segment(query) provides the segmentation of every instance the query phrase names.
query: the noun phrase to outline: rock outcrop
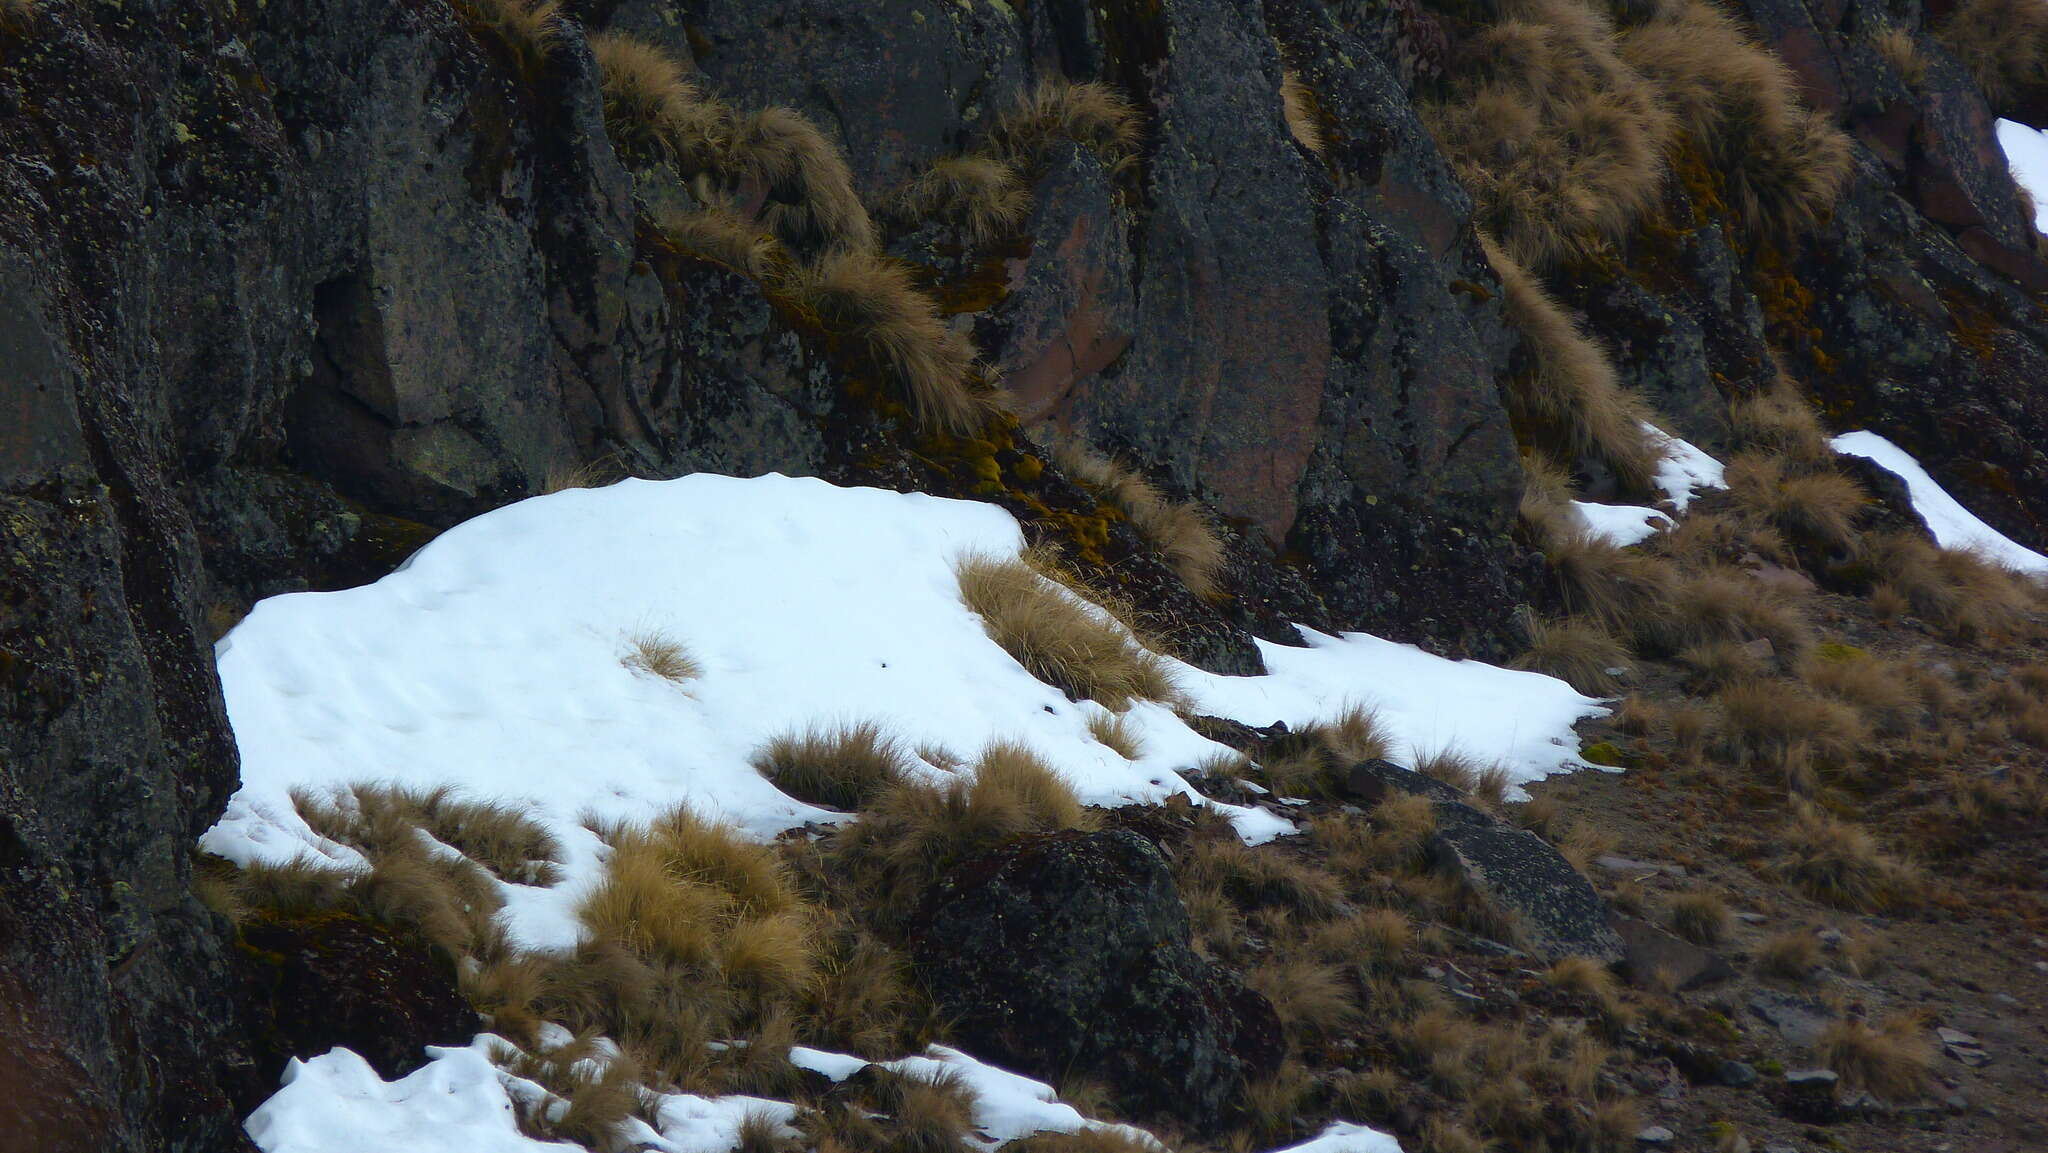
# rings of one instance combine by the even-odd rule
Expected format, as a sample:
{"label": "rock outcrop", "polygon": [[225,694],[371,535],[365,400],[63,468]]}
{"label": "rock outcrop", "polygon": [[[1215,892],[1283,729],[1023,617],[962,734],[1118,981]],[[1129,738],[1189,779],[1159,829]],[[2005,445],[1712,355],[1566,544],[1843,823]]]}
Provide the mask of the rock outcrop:
{"label": "rock outcrop", "polygon": [[[1515,604],[1542,598],[1536,563],[1511,539],[1521,478],[1499,383],[1517,345],[1469,225],[1472,209],[1414,110],[1459,28],[1411,4],[1329,6],[1318,0],[1049,0],[1021,5],[943,0],[581,0],[546,53],[526,54],[445,0],[130,0],[117,4],[40,3],[0,24],[0,1004],[0,1130],[43,1150],[233,1149],[244,1142],[231,1100],[255,1060],[230,973],[231,929],[190,897],[190,850],[238,779],[209,643],[260,595],[373,580],[442,527],[595,466],[653,476],[772,469],[998,501],[1176,619],[1185,655],[1222,672],[1256,671],[1251,635],[1289,641],[1293,621],[1499,656]],[[1553,285],[1688,437],[1725,444],[1720,404],[1787,372],[1823,400],[1835,424],[1870,426],[1901,443],[1999,529],[2036,545],[2048,535],[2048,323],[2037,300],[2048,274],[1991,134],[1993,109],[1938,42],[1914,29],[1926,69],[1910,79],[1871,46],[1892,12],[1868,1],[1758,3],[1746,13],[1855,144],[1849,189],[1823,226],[1778,248],[1748,244],[1712,210],[1710,171],[1669,183],[1666,230]],[[926,266],[947,313],[1014,382],[1020,414],[971,439],[921,433],[879,390],[874,364],[744,274],[674,247],[652,221],[650,190],[611,149],[586,28],[634,30],[688,56],[735,105],[797,104],[842,141],[864,197],[986,139],[987,125],[1043,72],[1116,83],[1145,113],[1141,154],[1115,169],[1084,149],[1055,150],[1034,176],[1028,223],[989,252],[889,236]],[[1226,519],[1232,555],[1222,601],[1193,597],[1123,519],[1043,462],[1044,436],[1076,428]],[[1314,91],[1320,152],[1288,129],[1279,90],[1290,69]],[[1997,111],[2028,117],[2045,102],[2024,92]]]}
{"label": "rock outcrop", "polygon": [[1194,952],[1187,918],[1165,857],[1155,845],[1132,831],[1116,829],[1090,834],[1062,833],[999,850],[987,859],[969,863],[941,885],[914,936],[913,957],[918,974],[973,1052],[1045,1079],[1077,1075],[1099,1078],[1136,1106],[1200,1129],[1213,1129],[1250,1079],[1276,1071],[1287,1048],[1273,1006],[1232,973]]}

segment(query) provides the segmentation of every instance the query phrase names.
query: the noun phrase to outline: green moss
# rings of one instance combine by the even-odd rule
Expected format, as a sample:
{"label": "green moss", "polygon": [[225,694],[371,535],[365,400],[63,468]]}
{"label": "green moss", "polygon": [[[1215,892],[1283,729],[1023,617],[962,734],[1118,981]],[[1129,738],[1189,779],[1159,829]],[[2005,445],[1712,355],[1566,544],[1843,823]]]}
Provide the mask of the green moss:
{"label": "green moss", "polygon": [[1834,641],[1820,643],[1815,649],[1815,655],[1824,661],[1832,663],[1843,663],[1862,659],[1867,656],[1866,651],[1856,646]]}
{"label": "green moss", "polygon": [[1756,1063],[1756,1068],[1762,1073],[1769,1076],[1781,1076],[1784,1072],[1784,1064],[1775,1058],[1766,1058]]}
{"label": "green moss", "polygon": [[1611,742],[1601,741],[1582,746],[1580,753],[1582,758],[1592,764],[1609,767],[1620,767],[1625,763],[1624,756],[1621,750]]}

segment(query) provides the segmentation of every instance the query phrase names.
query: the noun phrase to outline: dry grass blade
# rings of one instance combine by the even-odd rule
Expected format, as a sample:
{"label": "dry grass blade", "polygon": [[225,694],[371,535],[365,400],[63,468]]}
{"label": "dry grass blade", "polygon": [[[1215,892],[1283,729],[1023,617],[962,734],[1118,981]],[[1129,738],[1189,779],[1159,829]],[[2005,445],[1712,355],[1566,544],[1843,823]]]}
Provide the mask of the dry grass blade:
{"label": "dry grass blade", "polygon": [[787,794],[812,803],[843,810],[858,809],[887,786],[903,778],[909,760],[898,742],[869,721],[830,731],[814,728],[773,738],[754,755],[754,767]]}
{"label": "dry grass blade", "polygon": [[985,245],[1017,230],[1030,212],[1032,197],[1012,164],[1002,159],[977,155],[942,158],[895,193],[888,207],[896,218],[906,221],[939,220],[959,228],[971,245]]}
{"label": "dry grass blade", "polygon": [[701,675],[702,670],[683,644],[655,632],[645,631],[627,636],[627,651],[620,661],[627,668],[676,683],[692,680]]}

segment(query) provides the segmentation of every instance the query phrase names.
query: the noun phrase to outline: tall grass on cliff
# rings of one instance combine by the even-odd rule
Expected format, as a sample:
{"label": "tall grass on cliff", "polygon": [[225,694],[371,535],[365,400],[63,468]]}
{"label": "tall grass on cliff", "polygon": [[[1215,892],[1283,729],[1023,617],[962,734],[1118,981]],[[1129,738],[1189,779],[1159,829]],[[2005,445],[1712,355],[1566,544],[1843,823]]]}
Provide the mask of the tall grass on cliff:
{"label": "tall grass on cliff", "polygon": [[457,10],[471,26],[494,35],[510,49],[523,68],[529,71],[536,69],[553,50],[560,36],[564,13],[558,0],[457,0]]}
{"label": "tall grass on cliff", "polygon": [[1096,451],[1077,438],[1069,437],[1056,442],[1053,453],[1063,473],[1097,489],[1120,511],[1196,595],[1209,598],[1217,593],[1217,580],[1225,560],[1225,549],[1207,512],[1198,501],[1171,501],[1157,486],[1127,464]]}
{"label": "tall grass on cliff", "polygon": [[1935,38],[1951,50],[1966,67],[1996,111],[2006,108],[2019,96],[2048,84],[2048,7],[2029,0],[1964,0],[1934,31]]}
{"label": "tall grass on cliff", "polygon": [[1134,104],[1113,86],[1098,82],[1074,82],[1056,75],[1043,78],[998,117],[991,131],[991,142],[997,154],[1013,160],[1023,168],[1035,168],[1055,141],[1068,140],[1092,151],[1106,164],[1118,168],[1134,160],[1143,138],[1141,118]]}
{"label": "tall grass on cliff", "polygon": [[1469,38],[1460,51],[1447,98],[1423,106],[1423,118],[1477,204],[1479,222],[1518,263],[1540,271],[1624,237],[1658,202],[1674,121],[1652,85],[1618,53],[1612,21],[1580,0],[1512,0],[1502,6],[1502,18]]}
{"label": "tall grass on cliff", "polygon": [[1655,0],[1644,19],[1628,28],[1619,41],[1621,56],[1653,85],[1658,100],[1671,110],[1684,137],[1699,147],[1723,179],[1733,209],[1751,230],[1784,240],[1816,222],[1831,207],[1846,180],[1849,167],[1848,139],[1824,116],[1804,107],[1793,72],[1777,55],[1762,47],[1734,18],[1706,0]]}
{"label": "tall grass on cliff", "polygon": [[780,283],[781,289],[829,330],[861,340],[899,388],[922,426],[960,434],[972,432],[993,416],[998,406],[994,392],[985,382],[972,341],[944,321],[931,298],[917,287],[904,263],[866,249],[852,249],[827,256],[808,268],[798,269]]}
{"label": "tall grass on cliff", "polygon": [[680,63],[660,47],[630,35],[609,31],[592,36],[590,44],[602,77],[601,88],[607,134],[620,152],[632,160],[669,162],[683,173],[697,173],[714,163],[721,150],[730,145],[733,129],[731,109],[704,94],[688,77]]}
{"label": "tall grass on cliff", "polygon": [[1030,212],[1031,198],[1013,162],[977,153],[936,159],[926,170],[897,189],[888,200],[888,213],[894,220],[907,224],[931,219],[957,227],[970,245],[984,245],[1018,229]]}
{"label": "tall grass on cliff", "polygon": [[1528,363],[1511,378],[1506,398],[1518,433],[1558,460],[1575,461],[1590,458],[1603,464],[1626,490],[1642,493],[1650,488],[1661,454],[1645,428],[1651,417],[1647,404],[1620,384],[1604,348],[1583,333],[1528,269],[1501,245],[1482,235],[1481,244],[1502,285],[1508,320],[1524,337]]}

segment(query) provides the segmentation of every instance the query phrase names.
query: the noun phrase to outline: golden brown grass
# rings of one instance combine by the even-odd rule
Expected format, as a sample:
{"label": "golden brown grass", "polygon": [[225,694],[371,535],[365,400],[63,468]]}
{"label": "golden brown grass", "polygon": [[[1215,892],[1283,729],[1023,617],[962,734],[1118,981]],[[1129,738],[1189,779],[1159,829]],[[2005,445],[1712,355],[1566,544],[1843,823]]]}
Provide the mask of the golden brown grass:
{"label": "golden brown grass", "polygon": [[0,0],[0,27],[18,27],[27,23],[33,19],[38,0]]}
{"label": "golden brown grass", "polygon": [[1934,32],[1935,37],[1953,52],[1975,79],[1996,112],[2006,110],[2014,100],[2048,82],[2048,12],[2027,0],[1964,0]]}
{"label": "golden brown grass", "polygon": [[1280,91],[1284,122],[1291,136],[1303,149],[1320,158],[1326,146],[1315,97],[1296,71],[1284,69]]}
{"label": "golden brown grass", "polygon": [[1759,640],[1769,641],[1769,654],[1758,654],[1757,659],[1768,664],[1771,659],[1790,665],[1813,644],[1814,632],[1799,597],[1760,580],[1742,568],[1710,564],[1684,576],[1676,584],[1667,603],[1637,617],[1637,634],[1654,651],[1671,652],[1694,646],[1708,646],[1723,642],[1743,644]]}
{"label": "golden brown grass", "polygon": [[1870,739],[1871,731],[1854,707],[1812,693],[1796,682],[1785,680],[1745,680],[1724,687],[1714,696],[1723,720],[1722,734],[1732,756],[1749,763],[1780,763],[1795,745],[1803,745],[1824,763],[1839,765],[1852,761]]}
{"label": "golden brown grass", "polygon": [[1731,924],[1731,915],[1724,900],[1718,894],[1704,891],[1676,895],[1670,902],[1668,913],[1671,927],[1676,934],[1692,943],[1704,946],[1718,945],[1726,936]]}
{"label": "golden brown grass", "polygon": [[1805,399],[1796,382],[1781,373],[1769,388],[1731,402],[1727,408],[1731,427],[1744,446],[1779,457],[1794,469],[1817,469],[1829,466],[1835,456],[1815,407]]}
{"label": "golden brown grass", "polygon": [[1815,1044],[1815,1052],[1825,1066],[1837,1073],[1846,1087],[1866,1090],[1884,1100],[1905,1101],[1920,1093],[1928,1081],[1933,1052],[1920,1023],[1909,1015],[1887,1019],[1876,1029],[1859,1020],[1845,1019],[1829,1023]]}
{"label": "golden brown grass", "polygon": [[826,255],[815,264],[790,275],[782,284],[783,290],[824,327],[862,341],[893,380],[923,427],[965,435],[981,427],[995,412],[995,400],[981,376],[972,342],[944,322],[931,298],[916,287],[908,268],[898,261],[865,249],[848,249]]}
{"label": "golden brown grass", "polygon": [[621,32],[605,31],[591,37],[590,46],[600,70],[606,130],[615,148],[632,162],[670,162],[686,177],[714,165],[732,140],[733,120],[730,108],[700,92],[679,63],[661,47]]}
{"label": "golden brown grass", "polygon": [[1271,1002],[1289,1036],[1301,1040],[1327,1038],[1343,1031],[1358,1019],[1359,1011],[1347,981],[1335,966],[1301,956],[1267,960],[1246,973],[1246,983]]}
{"label": "golden brown grass", "polygon": [[1916,870],[1886,854],[1867,830],[1837,818],[1805,800],[1796,801],[1789,820],[1782,827],[1778,838],[1783,854],[1775,865],[1778,875],[1813,898],[1845,909],[1867,912],[1883,910],[1910,900],[1920,888]]}
{"label": "golden brown grass", "polygon": [[895,218],[907,222],[937,220],[958,228],[970,245],[985,245],[1017,230],[1030,212],[1031,196],[1013,164],[1001,158],[971,154],[940,159],[893,194],[888,209]]}
{"label": "golden brown grass", "polygon": [[1107,164],[1118,167],[1134,157],[1142,141],[1141,117],[1128,99],[1114,88],[1098,82],[1074,83],[1056,75],[1042,80],[998,118],[991,135],[998,152],[1029,168],[1041,162],[1049,145],[1064,138],[1092,151]]}
{"label": "golden brown grass", "polygon": [[1918,88],[1926,78],[1927,62],[1912,32],[1907,28],[1889,27],[1872,39],[1879,54],[1909,88]]}
{"label": "golden brown grass", "polygon": [[676,683],[692,680],[701,675],[701,667],[682,643],[652,631],[642,631],[626,637],[627,652],[620,661],[627,668]]}
{"label": "golden brown grass", "polygon": [[1864,554],[1889,596],[1902,600],[1912,613],[1952,640],[1967,644],[1998,639],[2025,629],[2037,595],[2029,579],[1971,552],[1943,549],[1916,535],[1902,532],[1874,535],[1865,541]]}
{"label": "golden brown grass", "polygon": [[1091,736],[1126,760],[1137,760],[1143,756],[1143,742],[1125,716],[1112,713],[1096,713],[1088,718],[1087,725]]}
{"label": "golden brown grass", "polygon": [[1614,692],[1619,688],[1618,671],[1626,672],[1631,660],[1627,647],[1597,623],[1566,618],[1549,622],[1533,619],[1529,623],[1529,649],[1512,662],[1513,667],[1535,671],[1564,680],[1577,690],[1588,695],[1603,696]]}
{"label": "golden brown grass", "polygon": [[1030,561],[967,556],[956,565],[962,598],[981,618],[990,637],[1036,677],[1078,699],[1092,699],[1118,712],[1139,700],[1170,701],[1178,695],[1166,662],[1140,645],[1122,625],[1046,577]]}
{"label": "golden brown grass", "polygon": [[1270,846],[1250,847],[1228,834],[1194,841],[1184,851],[1179,874],[1193,887],[1218,889],[1242,910],[1281,909],[1310,923],[1329,920],[1344,908],[1343,886],[1333,874]]}
{"label": "golden brown grass", "polygon": [[1603,13],[1571,0],[1524,0],[1503,7],[1503,18],[1470,38],[1461,49],[1449,100],[1423,107],[1424,120],[1478,206],[1478,221],[1518,262],[1540,270],[1622,238],[1656,205],[1665,171],[1663,158],[1672,136],[1672,119],[1652,86],[1617,53],[1611,23]]}
{"label": "golden brown grass", "polygon": [[384,785],[358,784],[324,798],[302,790],[293,793],[294,807],[317,833],[360,850],[373,859],[394,850],[415,851],[421,832],[481,865],[502,880],[527,884],[552,884],[557,878],[561,849],[555,837],[519,809],[507,803],[476,800],[446,786],[423,790]]}
{"label": "golden brown grass", "polygon": [[1915,682],[1905,664],[1837,646],[1824,646],[1801,662],[1797,671],[1801,679],[1815,690],[1856,707],[1880,733],[1899,735],[1920,719],[1921,703]]}
{"label": "golden brown grass", "polygon": [[758,218],[789,250],[804,256],[870,254],[875,241],[872,223],[854,188],[852,175],[838,146],[799,111],[774,105],[737,120],[721,163],[731,178],[744,189],[745,203],[759,205]]}
{"label": "golden brown grass", "polygon": [[881,790],[864,809],[862,820],[838,827],[825,852],[836,878],[861,887],[860,905],[869,917],[888,924],[909,915],[930,885],[957,863],[1024,834],[1094,826],[1094,814],[1084,808],[1063,778],[1026,749],[1010,743],[998,743],[983,751],[971,772],[940,786],[906,778]]}
{"label": "golden brown grass", "polygon": [[1858,544],[1857,520],[1870,501],[1860,486],[1848,477],[1834,471],[1798,472],[1786,458],[1746,451],[1729,460],[1725,473],[1729,489],[1741,510],[1782,533],[1794,546],[1827,554],[1849,553]]}
{"label": "golden brown grass", "polygon": [[724,208],[714,206],[691,211],[666,211],[659,217],[659,227],[663,235],[680,250],[719,262],[758,281],[776,280],[788,274],[789,257],[778,239],[755,224]]}
{"label": "golden brown grass", "polygon": [[1512,377],[1505,397],[1518,431],[1544,453],[1559,460],[1596,459],[1609,469],[1628,492],[1648,492],[1661,455],[1643,428],[1652,416],[1646,403],[1621,385],[1604,348],[1583,332],[1529,270],[1489,237],[1481,236],[1482,247],[1502,285],[1508,320],[1523,336],[1531,363]]}
{"label": "golden brown grass", "polygon": [[1770,975],[1801,981],[1806,980],[1820,964],[1820,948],[1815,934],[1806,930],[1795,930],[1774,935],[1763,942],[1756,955],[1756,965],[1759,970]]}
{"label": "golden brown grass", "polygon": [[1053,452],[1060,469],[1070,477],[1098,489],[1154,547],[1192,593],[1205,598],[1217,595],[1217,577],[1225,562],[1225,549],[1207,512],[1198,501],[1173,501],[1137,470],[1112,457],[1095,452],[1077,438],[1069,437],[1056,441]]}
{"label": "golden brown grass", "polygon": [[1667,559],[1614,545],[1583,530],[1574,529],[1541,542],[1545,560],[1570,613],[1597,624],[1616,634],[1657,640],[1657,630],[1666,613],[1679,602],[1678,591],[1681,580],[1678,569]]}
{"label": "golden brown grass", "polygon": [[496,36],[512,51],[522,68],[531,71],[538,68],[558,43],[564,17],[561,5],[554,0],[459,0],[458,9],[472,26]]}
{"label": "golden brown grass", "polygon": [[1341,796],[1347,784],[1351,768],[1362,761],[1384,759],[1389,749],[1372,708],[1355,704],[1346,707],[1330,720],[1303,725],[1300,729],[1270,745],[1261,764],[1269,785],[1286,796],[1332,799]]}
{"label": "golden brown grass", "polygon": [[538,1083],[558,1100],[517,1103],[518,1128],[528,1136],[564,1140],[595,1148],[614,1147],[619,1126],[635,1113],[642,1103],[641,1070],[631,1058],[623,1055],[601,1056],[593,1035],[587,1034],[539,1054],[523,1051],[503,1055],[502,1065],[514,1075]]}
{"label": "golden brown grass", "polygon": [[1698,145],[1724,179],[1733,208],[1751,228],[1783,239],[1816,222],[1834,204],[1850,168],[1847,140],[1827,119],[1803,107],[1797,78],[1778,56],[1760,46],[1731,16],[1705,0],[1659,0],[1643,21],[1628,29],[1620,44],[1620,54],[1654,84],[1659,100],[1672,110],[1685,137]]}
{"label": "golden brown grass", "polygon": [[811,803],[842,810],[856,809],[903,776],[909,760],[898,742],[873,722],[859,722],[828,731],[816,727],[770,739],[754,756],[753,766],[785,793]]}

